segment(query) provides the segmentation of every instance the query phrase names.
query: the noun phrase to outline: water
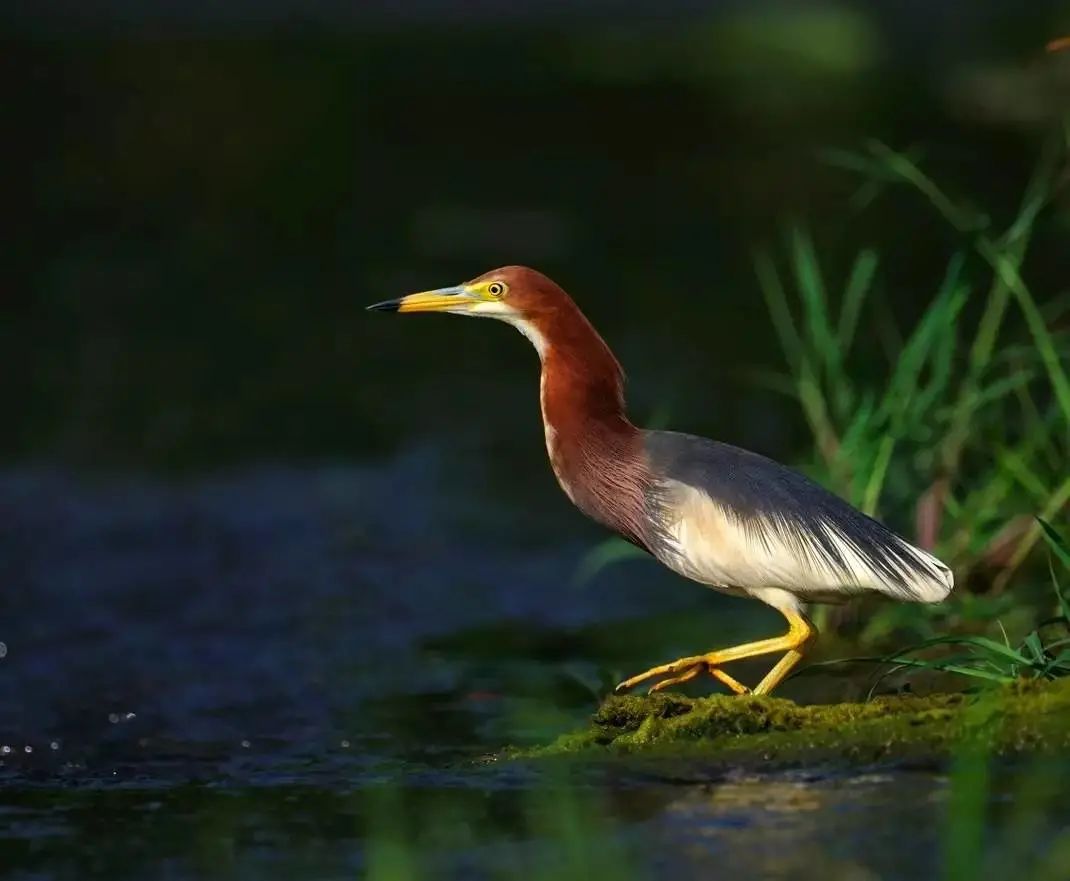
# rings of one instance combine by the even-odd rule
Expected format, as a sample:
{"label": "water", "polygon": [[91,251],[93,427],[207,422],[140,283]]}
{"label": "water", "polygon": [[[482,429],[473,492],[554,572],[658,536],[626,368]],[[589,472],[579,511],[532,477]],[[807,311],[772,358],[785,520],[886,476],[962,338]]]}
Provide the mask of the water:
{"label": "water", "polygon": [[[570,288],[626,365],[635,420],[714,436],[795,462],[811,442],[796,406],[757,381],[784,366],[750,263],[754,247],[769,245],[784,263],[780,230],[796,221],[814,230],[830,292],[837,296],[859,247],[880,250],[879,307],[861,318],[855,376],[887,376],[880,343],[924,308],[961,243],[914,193],[889,191],[863,212],[848,201],[862,181],[815,158],[876,136],[898,148],[923,145],[926,169],[951,194],[1008,223],[1036,156],[1045,118],[1066,91],[1037,58],[1053,30],[1055,2],[974,3],[937,16],[929,6],[714,4],[658,27],[608,11],[503,28],[495,15],[453,27],[413,14],[410,24],[317,30],[314,10],[267,34],[234,5],[233,28],[194,23],[205,40],[171,42],[112,33],[113,17],[49,17],[43,30],[79,39],[23,40],[6,48],[11,167],[23,169],[9,198],[21,218],[8,240],[0,380],[6,416],[0,477],[0,877],[118,879],[504,877],[924,879],[938,875],[949,784],[932,771],[812,769],[793,775],[715,777],[701,767],[520,766],[486,760],[507,744],[541,743],[584,722],[608,684],[668,658],[772,634],[783,625],[775,612],[700,590],[648,563],[613,568],[578,586],[577,563],[602,534],[569,508],[548,477],[538,420],[536,356],[514,332],[482,323],[365,315],[363,305],[519,261],[541,267]],[[1040,297],[1065,275],[1065,237],[1034,236],[1029,271]],[[264,457],[321,463],[310,467],[251,465]],[[80,478],[26,461],[77,463]]]}
{"label": "water", "polygon": [[[375,800],[337,764],[335,778],[257,784],[227,780],[214,785],[168,785],[162,781],[99,782],[84,787],[28,786],[4,794],[2,851],[9,877],[91,877],[190,878],[226,874],[252,878],[350,878],[382,858],[362,835]],[[587,826],[599,862],[631,867],[635,876],[705,878],[720,872],[747,872],[758,877],[912,878],[930,876],[937,861],[935,818],[943,799],[943,784],[927,776],[907,775],[823,779],[757,778],[689,786],[617,781],[603,807],[611,819],[596,831]],[[423,845],[416,859],[431,877],[561,877],[571,866],[569,850],[545,815],[525,808],[521,791],[496,776],[474,773],[461,780],[416,781],[406,793],[409,810],[441,810],[448,801],[454,813],[439,816],[437,829],[415,833]]]}
{"label": "water", "polygon": [[458,877],[586,877],[587,871],[684,879],[733,872],[759,877],[922,878],[935,873],[947,784],[939,774],[878,769],[716,777],[699,766],[543,765],[493,761],[503,744],[541,742],[584,721],[604,680],[687,647],[686,619],[697,619],[711,642],[770,624],[748,605],[708,595],[644,565],[618,567],[579,587],[572,577],[586,541],[543,543],[536,528],[522,543],[494,537],[493,521],[509,532],[521,517],[487,494],[450,495],[441,452],[425,448],[374,467],[265,468],[171,483],[141,478],[78,479],[52,471],[9,472],[0,479],[2,595],[0,611],[0,856],[5,878],[245,878]]}

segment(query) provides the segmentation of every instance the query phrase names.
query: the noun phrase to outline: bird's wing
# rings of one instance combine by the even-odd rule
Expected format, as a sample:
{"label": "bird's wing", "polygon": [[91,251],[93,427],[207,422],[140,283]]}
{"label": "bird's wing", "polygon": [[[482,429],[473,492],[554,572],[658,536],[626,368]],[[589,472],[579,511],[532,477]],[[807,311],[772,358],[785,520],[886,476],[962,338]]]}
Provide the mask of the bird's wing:
{"label": "bird's wing", "polygon": [[932,555],[916,547],[806,477],[758,454],[698,437],[670,432],[645,432],[644,441],[653,479],[647,502],[657,529],[649,543],[654,554],[669,566],[700,582],[747,591],[771,587],[783,588],[803,598],[828,601],[865,591],[876,591],[904,600],[935,602],[945,599],[953,584],[952,572]]}

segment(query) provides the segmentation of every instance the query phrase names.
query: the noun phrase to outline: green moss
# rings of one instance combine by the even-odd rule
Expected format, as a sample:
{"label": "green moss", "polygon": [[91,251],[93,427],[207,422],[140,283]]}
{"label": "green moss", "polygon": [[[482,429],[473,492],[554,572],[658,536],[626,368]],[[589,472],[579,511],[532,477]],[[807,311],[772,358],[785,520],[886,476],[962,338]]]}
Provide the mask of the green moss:
{"label": "green moss", "polygon": [[881,697],[866,703],[802,706],[781,698],[720,696],[694,699],[672,694],[609,698],[595,714],[592,727],[563,737],[530,755],[691,755],[735,766],[888,761],[917,762],[939,761],[967,744],[1002,755],[1070,749],[1070,679],[1054,683],[1023,682],[974,695],[956,694]]}

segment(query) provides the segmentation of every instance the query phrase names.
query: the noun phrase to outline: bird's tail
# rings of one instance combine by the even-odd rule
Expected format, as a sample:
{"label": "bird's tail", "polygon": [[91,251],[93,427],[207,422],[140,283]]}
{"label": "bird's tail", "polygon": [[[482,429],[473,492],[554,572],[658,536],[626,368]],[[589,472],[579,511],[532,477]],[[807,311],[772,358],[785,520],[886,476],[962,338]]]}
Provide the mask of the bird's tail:
{"label": "bird's tail", "polygon": [[953,588],[954,578],[951,569],[932,554],[913,545],[877,521],[842,503],[826,513],[824,529],[809,534],[823,540],[821,548],[830,565],[838,565],[842,584],[853,583],[861,587],[877,591],[901,601],[936,603],[945,599]]}
{"label": "bird's tail", "polygon": [[947,598],[954,586],[954,575],[950,568],[932,554],[899,538],[901,559],[912,564],[905,568],[904,577],[891,592],[896,598],[926,603],[937,603]]}

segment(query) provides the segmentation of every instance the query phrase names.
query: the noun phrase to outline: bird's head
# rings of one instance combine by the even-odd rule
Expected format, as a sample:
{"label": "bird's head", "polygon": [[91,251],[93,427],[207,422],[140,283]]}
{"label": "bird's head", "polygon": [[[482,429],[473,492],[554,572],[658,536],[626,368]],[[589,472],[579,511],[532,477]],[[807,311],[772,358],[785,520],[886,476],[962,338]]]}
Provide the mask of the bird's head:
{"label": "bird's head", "polygon": [[369,310],[405,313],[416,312],[442,312],[466,316],[494,318],[514,325],[541,350],[546,326],[555,316],[580,314],[570,297],[553,281],[538,271],[522,266],[508,266],[489,271],[469,281],[456,285],[412,294],[368,306]]}
{"label": "bird's head", "polygon": [[581,376],[590,384],[604,383],[604,398],[623,406],[623,371],[610,349],[567,293],[551,279],[536,270],[522,266],[507,266],[492,270],[462,284],[413,294],[368,306],[368,310],[396,312],[437,312],[498,319],[514,326],[532,342],[544,364],[551,360],[558,364],[570,364],[567,382],[575,382]]}

